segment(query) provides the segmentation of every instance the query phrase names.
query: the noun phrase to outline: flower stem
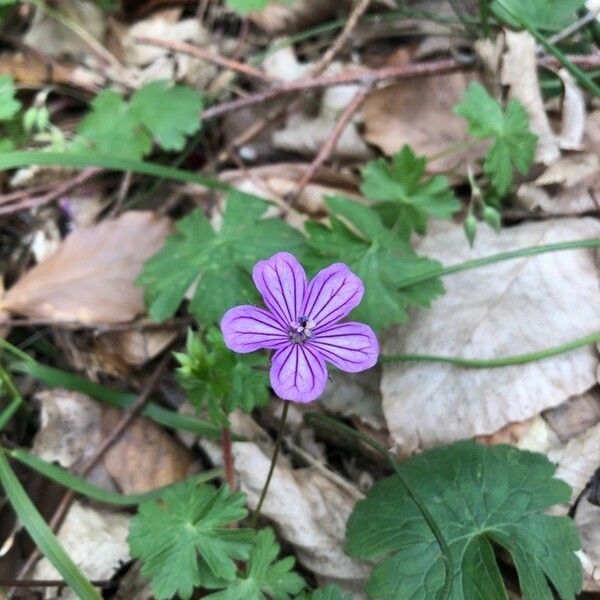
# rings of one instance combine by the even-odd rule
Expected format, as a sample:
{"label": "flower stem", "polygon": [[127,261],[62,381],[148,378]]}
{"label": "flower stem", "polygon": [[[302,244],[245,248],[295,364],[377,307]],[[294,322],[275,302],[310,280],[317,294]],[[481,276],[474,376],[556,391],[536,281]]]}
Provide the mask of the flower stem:
{"label": "flower stem", "polygon": [[453,562],[448,544],[435,519],[402,472],[400,466],[391,453],[371,437],[321,413],[310,412],[305,414],[305,418],[308,422],[319,423],[331,429],[350,435],[371,447],[389,462],[400,482],[422,515],[433,534],[441,550],[445,564],[446,576],[440,600],[448,600],[451,592],[454,574]]}
{"label": "flower stem", "polygon": [[600,332],[596,332],[586,336],[570,341],[560,345],[529,353],[521,354],[507,357],[488,359],[475,359],[452,356],[431,355],[421,354],[403,354],[381,355],[379,359],[381,363],[402,362],[401,361],[446,363],[471,368],[494,368],[524,364],[551,357],[574,350],[587,345],[600,342]]}
{"label": "flower stem", "polygon": [[225,479],[231,491],[235,491],[236,487],[235,475],[232,452],[232,442],[231,431],[229,427],[224,427],[222,431],[222,436],[221,441]]}
{"label": "flower stem", "polygon": [[269,471],[257,505],[252,518],[251,525],[252,528],[256,528],[261,509],[264,502],[275,467],[277,459],[282,443],[284,430],[290,402],[284,401],[277,437],[273,451]]}

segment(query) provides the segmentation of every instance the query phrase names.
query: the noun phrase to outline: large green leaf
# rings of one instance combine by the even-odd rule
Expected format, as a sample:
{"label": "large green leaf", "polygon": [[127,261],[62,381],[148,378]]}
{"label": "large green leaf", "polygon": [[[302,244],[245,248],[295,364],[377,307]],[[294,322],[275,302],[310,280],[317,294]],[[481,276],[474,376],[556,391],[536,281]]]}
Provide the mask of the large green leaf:
{"label": "large green leaf", "polygon": [[520,23],[514,19],[513,14],[518,16],[539,29],[554,31],[562,29],[576,19],[576,11],[585,6],[586,0],[503,0],[509,9],[510,13],[496,0],[491,5],[493,11],[498,17],[513,27],[519,27]]}
{"label": "large green leaf", "polygon": [[138,282],[145,287],[146,300],[151,316],[156,320],[162,320],[173,315],[179,306],[187,290],[195,283],[196,287],[190,305],[191,312],[203,323],[217,322],[228,308],[238,304],[251,303],[258,300],[255,289],[249,274],[255,263],[283,250],[291,251],[300,258],[306,247],[304,239],[300,233],[278,218],[262,218],[269,205],[261,199],[233,190],[229,195],[220,231],[215,231],[203,213],[198,209],[177,223],[175,233],[169,237],[161,251],[147,262]]}
{"label": "large green leaf", "polygon": [[[556,468],[544,456],[505,446],[488,447],[470,442],[459,442],[412,458],[401,465],[403,473],[426,504],[449,545],[454,567],[454,582],[451,594],[453,600],[479,598],[504,600],[508,598],[495,558],[495,548],[501,547],[511,555],[518,572],[523,600],[553,600],[549,581],[562,600],[572,600],[582,587],[581,567],[575,553],[579,546],[577,531],[571,519],[543,514],[547,507],[570,500],[570,490],[567,484],[553,477]],[[392,476],[375,484],[364,501],[358,503],[347,525],[347,550],[352,556],[379,561],[373,570],[367,589],[371,598],[390,600],[435,600],[444,584],[445,570],[439,547],[430,529],[396,477]]]}

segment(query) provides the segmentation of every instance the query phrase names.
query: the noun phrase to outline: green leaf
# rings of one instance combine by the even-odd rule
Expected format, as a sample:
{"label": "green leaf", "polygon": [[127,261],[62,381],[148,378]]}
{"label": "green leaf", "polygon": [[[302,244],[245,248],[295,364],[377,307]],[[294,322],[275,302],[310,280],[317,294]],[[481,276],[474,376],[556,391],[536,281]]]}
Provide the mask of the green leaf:
{"label": "green leaf", "polygon": [[[454,585],[451,594],[453,600],[468,598],[504,599],[508,597],[496,563],[493,547],[501,547],[511,555],[518,572],[523,600],[553,600],[548,580],[562,600],[572,600],[582,587],[581,565],[574,552],[580,547],[576,528],[570,519],[544,514],[549,507],[569,500],[570,490],[567,484],[553,477],[556,468],[542,455],[521,451],[508,446],[484,446],[469,442],[459,442],[412,457],[401,465],[404,474],[415,487],[439,526],[450,547],[455,569]],[[366,590],[372,599],[399,600],[408,597],[425,600],[434,599],[444,585],[445,569],[436,540],[411,499],[395,476],[376,482],[365,500],[357,505],[347,524],[347,550],[352,556],[379,561],[373,570]]]}
{"label": "green leaf", "polygon": [[326,587],[315,590],[309,595],[307,596],[307,600],[352,600],[352,597],[340,591],[339,588],[333,585],[327,585]]}
{"label": "green leaf", "polygon": [[250,12],[263,10],[268,4],[268,0],[226,0],[226,3],[229,8],[242,15],[244,15]]}
{"label": "green leaf", "polygon": [[252,367],[265,365],[265,357],[259,354],[240,355],[231,351],[225,346],[221,332],[215,328],[211,328],[202,339],[188,329],[186,353],[175,353],[175,357],[179,361],[178,378],[192,404],[199,410],[206,405],[213,420],[222,426],[228,426],[227,415],[237,408],[249,413],[257,407],[266,405],[270,399],[268,373]]}
{"label": "green leaf", "polygon": [[202,212],[198,210],[176,223],[176,232],[168,238],[162,250],[147,262],[137,282],[145,287],[146,302],[152,318],[158,321],[168,318],[176,312],[187,290],[196,282],[196,287],[189,309],[202,323],[217,322],[228,308],[243,303],[251,303],[258,300],[249,272],[256,262],[283,250],[290,251],[300,258],[306,247],[302,235],[278,218],[262,218],[269,205],[261,199],[233,190],[229,193],[220,231],[216,232]]}
{"label": "green leaf", "polygon": [[391,157],[391,161],[380,159],[369,161],[362,171],[363,181],[361,188],[362,193],[370,199],[381,201],[376,207],[385,225],[394,231],[398,231],[403,238],[408,240],[413,229],[421,234],[425,233],[428,217],[448,219],[459,209],[460,205],[449,185],[447,180],[444,176],[424,177],[427,159],[416,156],[410,146],[404,145],[402,149]]}
{"label": "green leaf", "polygon": [[167,81],[162,80],[149,83],[134,93],[131,102],[131,113],[142,123],[146,126],[161,147],[166,150],[175,151],[183,149],[185,143],[186,135],[192,135],[200,129],[200,115],[203,105],[202,97],[200,93],[189,87],[174,85]]}
{"label": "green leaf", "polygon": [[[158,600],[170,598],[176,594],[185,599],[191,598],[194,588],[203,584],[202,571],[205,567],[215,577],[231,581],[235,578],[237,569],[234,560],[247,560],[251,546],[252,531],[243,529],[230,529],[229,525],[238,521],[246,516],[245,497],[242,493],[233,493],[225,486],[217,490],[209,485],[197,485],[192,482],[186,482],[167,490],[161,500],[154,500],[140,505],[139,513],[132,519],[128,539],[132,556],[142,561],[142,574],[151,578],[154,593]],[[203,561],[200,567],[198,557]]]}
{"label": "green leaf", "polygon": [[6,494],[22,525],[27,531],[36,546],[52,564],[81,600],[101,600],[101,596],[81,572],[63,548],[28,496],[9,464],[4,452],[0,450],[0,482]]}
{"label": "green leaf", "polygon": [[537,137],[529,131],[529,118],[521,103],[514,99],[510,100],[504,113],[498,102],[490,96],[481,84],[472,82],[467,90],[461,102],[454,107],[454,112],[467,120],[471,135],[481,138],[494,140],[484,159],[484,171],[499,194],[504,195],[509,189],[513,179],[513,168],[525,174],[534,162]]}
{"label": "green leaf", "polygon": [[147,132],[141,127],[137,119],[132,115],[128,105],[119,93],[113,90],[104,90],[91,103],[92,110],[81,120],[76,131],[93,145],[94,150],[102,154],[113,155],[130,159],[138,159],[150,152],[152,145],[151,139]]}
{"label": "green leaf", "polygon": [[206,596],[213,600],[288,600],[304,588],[305,582],[298,574],[292,571],[295,562],[293,557],[289,557],[276,561],[280,548],[271,529],[263,529],[256,534],[254,546],[244,570],[226,589]]}
{"label": "green leaf", "polygon": [[496,16],[512,27],[519,27],[520,24],[510,13],[512,13],[530,23],[537,28],[544,30],[555,31],[562,29],[575,20],[577,11],[585,6],[585,0],[503,0],[510,11],[509,13],[498,1],[494,0],[490,6]]}
{"label": "green leaf", "polygon": [[401,323],[407,320],[407,307],[411,305],[429,306],[431,301],[443,292],[440,281],[434,279],[423,284],[399,289],[405,280],[440,267],[436,262],[416,255],[407,243],[386,228],[374,210],[364,205],[342,197],[332,197],[325,200],[330,212],[330,227],[312,222],[306,224],[310,245],[321,255],[308,258],[315,268],[321,268],[337,260],[344,262],[362,279],[365,287],[365,294],[361,303],[352,313],[353,318],[368,323],[378,330],[395,323]]}
{"label": "green leaf", "polygon": [[8,75],[0,75],[0,121],[6,121],[12,119],[21,108],[21,104],[15,97],[15,89],[13,79]]}

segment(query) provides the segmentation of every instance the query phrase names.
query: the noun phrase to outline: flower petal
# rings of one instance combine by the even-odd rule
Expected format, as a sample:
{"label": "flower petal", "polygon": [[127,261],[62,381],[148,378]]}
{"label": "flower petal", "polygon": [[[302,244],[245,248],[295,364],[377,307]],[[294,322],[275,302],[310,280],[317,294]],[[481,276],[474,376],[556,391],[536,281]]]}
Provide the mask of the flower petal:
{"label": "flower petal", "polygon": [[361,302],[364,292],[364,287],[360,278],[353,274],[344,263],[335,263],[319,272],[310,282],[302,308],[302,315],[315,323],[313,329],[314,333],[320,328],[336,322],[348,315],[350,311]]}
{"label": "flower petal", "polygon": [[377,362],[379,351],[379,345],[376,335],[370,327],[361,323],[353,322],[345,322],[332,325],[319,331],[310,341],[310,346],[316,346],[324,359],[340,369],[349,372],[358,372],[371,368]]}
{"label": "flower petal", "polygon": [[223,317],[220,324],[226,346],[233,351],[243,353],[251,352],[261,348],[277,349],[283,344],[289,343],[289,336],[275,317],[266,310],[248,305],[235,307],[227,311]]}
{"label": "flower petal", "polygon": [[292,344],[290,346],[277,350],[272,357],[272,366],[270,372],[270,381],[275,392],[280,398],[294,402],[307,403],[316,399],[323,393],[327,380],[327,373],[324,361],[317,350],[306,345]]}
{"label": "flower petal", "polygon": [[297,259],[291,254],[284,252],[280,252],[268,259],[257,263],[254,267],[252,274],[255,285],[261,293],[265,303],[273,313],[277,316],[281,323],[286,328],[300,316],[299,311],[302,305],[307,284],[306,274]]}

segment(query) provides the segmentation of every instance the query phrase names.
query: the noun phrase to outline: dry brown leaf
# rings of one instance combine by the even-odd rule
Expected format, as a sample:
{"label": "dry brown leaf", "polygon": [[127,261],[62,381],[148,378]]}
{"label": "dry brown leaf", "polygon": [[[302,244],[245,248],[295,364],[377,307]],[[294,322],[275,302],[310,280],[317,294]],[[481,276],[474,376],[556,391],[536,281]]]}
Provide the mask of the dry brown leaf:
{"label": "dry brown leaf", "polygon": [[[333,582],[354,593],[353,598],[362,598],[360,591],[363,587],[370,570],[367,565],[349,557],[344,552],[345,524],[360,494],[351,494],[314,469],[301,469],[293,470],[280,463],[275,469],[269,490],[260,513],[275,523],[282,538],[294,547],[299,562],[307,569],[313,572],[320,582]],[[253,443],[239,442],[233,445],[234,462],[241,488],[248,496],[248,506],[255,508],[269,468],[270,456]]]}
{"label": "dry brown leaf", "polygon": [[543,417],[558,437],[561,443],[565,443],[572,438],[580,435],[593,426],[600,422],[600,390],[593,388],[593,389],[581,395],[571,398],[564,403],[543,413]]}
{"label": "dry brown leaf", "polygon": [[88,324],[121,322],[130,320],[144,311],[142,288],[135,286],[134,282],[145,261],[160,249],[170,227],[170,222],[167,218],[159,217],[148,211],[130,211],[113,220],[106,220],[92,227],[78,229],[66,238],[56,253],[27,272],[0,300],[0,309],[32,318],[39,318],[57,321],[76,321]]}
{"label": "dry brown leaf", "polygon": [[588,153],[584,154],[576,154],[560,158],[551,165],[533,182],[519,186],[516,196],[516,200],[519,205],[531,211],[537,210],[550,215],[554,214],[573,215],[597,210],[600,206],[600,160],[596,154]]}
{"label": "dry brown leaf", "polygon": [[[384,354],[417,353],[484,358],[509,356],[559,345],[600,329],[600,304],[598,300],[598,271],[593,250],[573,250],[508,261],[453,275],[445,279],[446,294],[428,310],[421,311],[406,325],[392,330],[384,341]],[[509,423],[523,421],[594,386],[598,357],[595,347],[584,347],[566,354],[524,365],[490,369],[467,369],[445,364],[401,363],[385,365],[382,383],[383,409],[390,433],[404,452],[478,435],[491,434]],[[460,226],[446,225],[419,242],[419,252],[445,263],[453,263],[523,247],[600,236],[600,221],[588,218],[558,220],[522,225],[503,230],[498,236],[487,228],[480,228],[475,248],[470,250]]]}
{"label": "dry brown leaf", "polygon": [[[58,540],[68,554],[90,580],[108,580],[122,564],[130,560],[127,539],[129,515],[111,512],[83,506],[80,502],[75,501],[68,512],[66,517],[58,532]],[[36,565],[31,579],[54,580],[61,579],[60,574],[46,558],[42,558]],[[57,593],[56,588],[47,588],[44,598],[56,600],[76,600],[78,596],[67,586]]]}
{"label": "dry brown leaf", "polygon": [[117,360],[131,366],[138,367],[142,366],[158,355],[173,342],[177,335],[177,330],[170,327],[147,329],[110,332],[96,337],[96,348],[104,355],[110,355],[113,360]]}
{"label": "dry brown leaf", "polygon": [[[103,462],[109,473],[124,493],[142,493],[183,479],[191,473],[196,462],[190,452],[180,445],[169,435],[147,418],[138,417],[133,422],[105,454]],[[122,417],[122,412],[111,408],[106,408],[103,415],[102,429],[105,436],[111,432]]]}
{"label": "dry brown leaf", "polygon": [[[451,145],[465,141],[467,137],[466,121],[454,114],[452,108],[460,101],[469,82],[469,76],[462,73],[455,73],[422,78],[401,82],[375,91],[369,95],[362,108],[365,140],[381,149],[385,154],[390,155],[396,152],[405,144],[411,145],[416,153],[432,157],[448,150]],[[433,170],[450,170],[467,157],[473,160],[482,154],[472,149],[465,153],[457,150],[429,162],[429,168]]]}
{"label": "dry brown leaf", "polygon": [[530,121],[530,128],[538,137],[536,152],[536,159],[545,164],[550,164],[560,156],[560,152],[557,138],[551,128],[545,109],[537,73],[536,43],[534,38],[527,31],[515,32],[507,30],[505,36],[507,50],[504,56],[502,72],[502,84],[509,86],[510,96],[520,101],[527,111]]}

